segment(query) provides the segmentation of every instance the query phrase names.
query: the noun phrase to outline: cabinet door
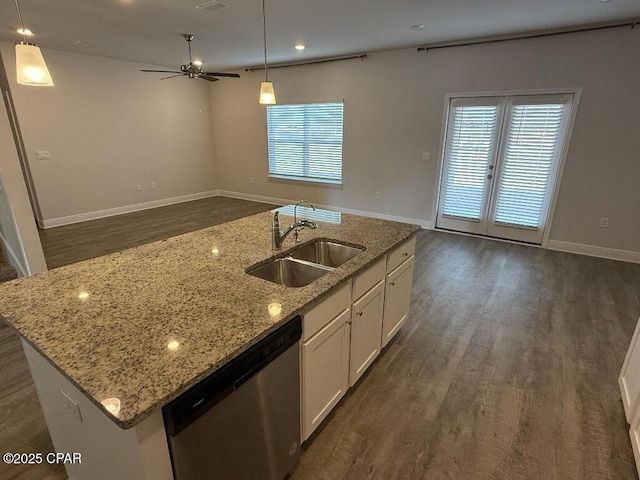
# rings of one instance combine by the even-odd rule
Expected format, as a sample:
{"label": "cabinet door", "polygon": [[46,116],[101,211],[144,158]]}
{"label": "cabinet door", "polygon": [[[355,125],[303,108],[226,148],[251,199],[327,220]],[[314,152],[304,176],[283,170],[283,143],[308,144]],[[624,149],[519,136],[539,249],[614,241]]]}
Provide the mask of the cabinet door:
{"label": "cabinet door", "polygon": [[343,396],[349,387],[349,347],[350,333],[349,329],[350,309],[347,308],[309,340],[303,343],[301,356],[302,368],[302,382],[301,386],[302,404],[302,429],[303,441],[307,439]]}
{"label": "cabinet door", "polygon": [[352,307],[350,367],[349,379],[352,387],[378,355],[381,347],[380,341],[381,337],[382,319],[384,299],[384,281],[381,281],[354,303]]}
{"label": "cabinet door", "polygon": [[626,356],[619,378],[619,383],[621,391],[624,408],[627,420],[630,424],[635,411],[639,410],[640,400],[640,319],[639,319]]}
{"label": "cabinet door", "polygon": [[411,257],[387,275],[382,333],[382,346],[386,346],[393,336],[397,333],[408,317],[409,314],[415,256]]}
{"label": "cabinet door", "polygon": [[630,434],[632,446],[635,458],[637,470],[640,475],[640,409],[637,409],[635,416],[631,422]]}

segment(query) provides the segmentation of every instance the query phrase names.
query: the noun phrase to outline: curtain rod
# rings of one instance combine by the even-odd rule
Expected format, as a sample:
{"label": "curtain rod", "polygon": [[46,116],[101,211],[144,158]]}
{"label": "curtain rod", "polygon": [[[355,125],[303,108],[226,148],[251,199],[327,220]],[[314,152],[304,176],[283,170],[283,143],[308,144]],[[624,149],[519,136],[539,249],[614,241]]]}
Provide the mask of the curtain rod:
{"label": "curtain rod", "polygon": [[[302,66],[326,63],[345,60],[360,59],[364,59],[368,56],[365,52],[360,54],[347,56],[326,58],[301,62],[287,63],[275,64],[267,66],[270,69],[285,68],[298,66]],[[249,67],[245,68],[245,72],[252,72],[266,69],[264,66],[256,66],[254,67]]]}
{"label": "curtain rod", "polygon": [[494,39],[478,40],[458,43],[454,42],[445,44],[438,44],[431,46],[423,46],[417,47],[417,52],[421,52],[438,49],[486,44],[497,43],[515,40],[533,39],[553,36],[610,29],[616,28],[629,27],[633,29],[636,25],[640,25],[640,21],[629,21],[622,23],[598,26],[586,27],[574,29],[543,33],[524,35],[520,35]]}

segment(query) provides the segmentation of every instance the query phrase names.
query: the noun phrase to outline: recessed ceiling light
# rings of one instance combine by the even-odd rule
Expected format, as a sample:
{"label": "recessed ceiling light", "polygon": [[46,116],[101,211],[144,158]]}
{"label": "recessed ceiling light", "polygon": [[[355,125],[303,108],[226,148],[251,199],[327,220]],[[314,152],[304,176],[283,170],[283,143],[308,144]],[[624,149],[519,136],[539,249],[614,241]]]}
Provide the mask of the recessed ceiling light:
{"label": "recessed ceiling light", "polygon": [[420,31],[424,29],[424,24],[417,24],[407,27],[411,30],[416,31]]}
{"label": "recessed ceiling light", "polygon": [[197,66],[202,66],[204,62],[201,60],[193,60],[193,62],[192,63]]}
{"label": "recessed ceiling light", "polygon": [[294,45],[294,48],[299,51],[302,51],[306,49],[305,45],[301,43],[298,43]]}
{"label": "recessed ceiling light", "polygon": [[599,0],[600,3],[608,3],[612,1],[613,0]]}
{"label": "recessed ceiling light", "polygon": [[16,30],[18,34],[26,36],[32,36],[34,35],[32,31],[30,29],[26,28],[19,28]]}

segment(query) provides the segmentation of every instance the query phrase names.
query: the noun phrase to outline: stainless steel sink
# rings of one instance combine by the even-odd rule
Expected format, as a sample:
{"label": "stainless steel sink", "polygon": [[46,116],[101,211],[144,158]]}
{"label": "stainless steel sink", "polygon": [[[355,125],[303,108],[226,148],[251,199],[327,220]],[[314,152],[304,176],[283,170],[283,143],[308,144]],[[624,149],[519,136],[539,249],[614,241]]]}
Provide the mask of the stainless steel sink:
{"label": "stainless steel sink", "polygon": [[327,240],[317,240],[291,252],[290,257],[295,259],[299,259],[330,267],[338,267],[362,252],[365,249],[361,247],[354,247]]}
{"label": "stainless steel sink", "polygon": [[333,270],[333,268],[298,260],[288,257],[275,259],[265,264],[247,270],[246,273],[287,287],[301,287],[307,285],[327,273]]}
{"label": "stainless steel sink", "polygon": [[365,247],[354,247],[329,240],[316,240],[290,252],[288,256],[277,258],[258,266],[247,269],[246,273],[256,277],[288,287],[301,287],[307,285],[351,259],[363,251]]}

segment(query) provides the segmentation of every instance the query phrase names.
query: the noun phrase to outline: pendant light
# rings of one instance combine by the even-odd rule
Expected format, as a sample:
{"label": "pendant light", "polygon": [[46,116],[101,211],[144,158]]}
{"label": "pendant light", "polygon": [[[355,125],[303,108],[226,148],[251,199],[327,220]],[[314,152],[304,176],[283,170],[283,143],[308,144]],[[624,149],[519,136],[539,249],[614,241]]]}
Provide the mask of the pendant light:
{"label": "pendant light", "polygon": [[54,86],[53,82],[41,52],[37,46],[28,42],[26,32],[19,5],[18,0],[15,0],[16,7],[20,22],[24,40],[15,44],[16,64],[17,80],[18,84],[33,86]]}
{"label": "pendant light", "polygon": [[273,83],[268,80],[267,59],[267,46],[266,25],[265,4],[265,0],[262,0],[263,35],[264,51],[265,81],[261,82],[259,104],[272,105],[276,104],[276,100],[273,85]]}

